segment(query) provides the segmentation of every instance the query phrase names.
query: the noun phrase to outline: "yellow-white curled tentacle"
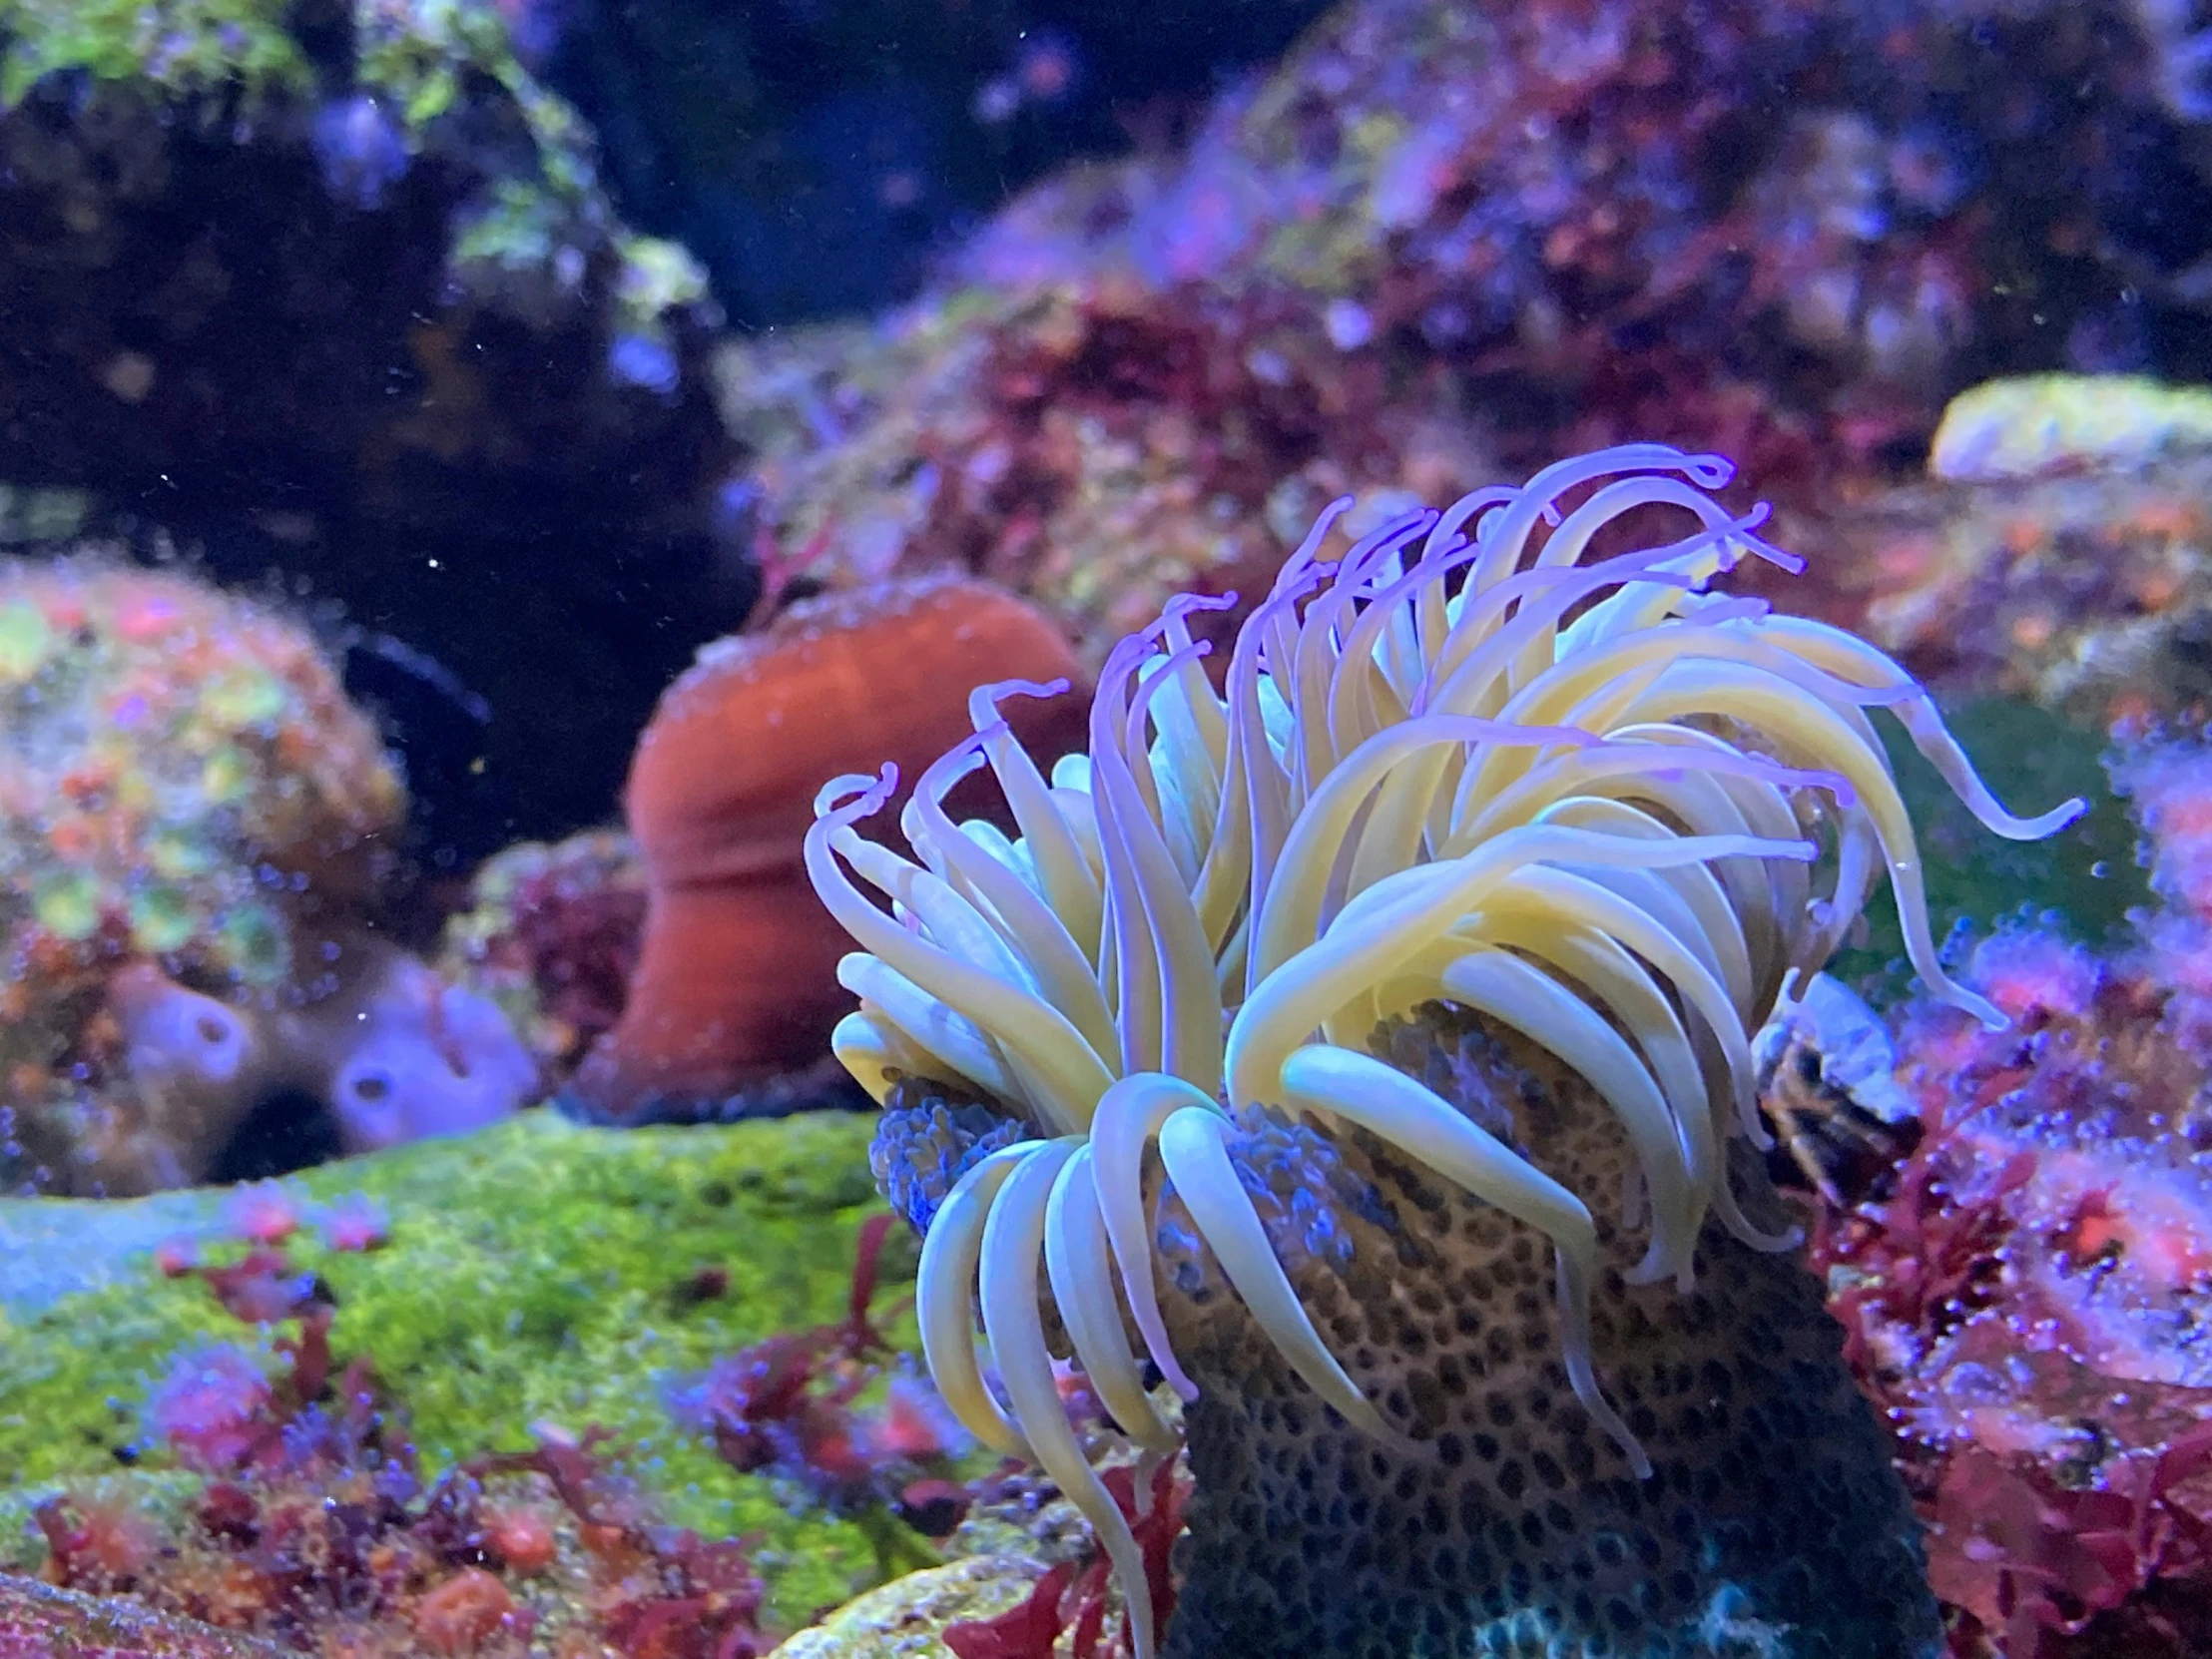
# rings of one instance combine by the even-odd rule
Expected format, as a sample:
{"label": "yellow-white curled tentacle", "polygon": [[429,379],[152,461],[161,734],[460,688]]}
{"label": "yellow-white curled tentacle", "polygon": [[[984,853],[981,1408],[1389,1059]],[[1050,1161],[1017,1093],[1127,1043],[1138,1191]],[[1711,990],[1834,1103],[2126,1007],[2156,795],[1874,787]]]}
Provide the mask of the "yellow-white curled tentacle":
{"label": "yellow-white curled tentacle", "polygon": [[990,1211],[1005,1182],[1029,1159],[1056,1142],[1023,1141],[994,1152],[965,1173],[937,1211],[924,1236],[916,1288],[916,1316],[928,1368],[942,1397],[959,1422],[982,1443],[1006,1455],[1025,1457],[1031,1453],[1022,1423],[1006,1412],[984,1382],[974,1338],[975,1292]]}
{"label": "yellow-white curled tentacle", "polygon": [[1046,1217],[1045,1256],[1051,1291],[1078,1360],[1102,1403],[1131,1438],[1150,1451],[1173,1454],[1180,1438],[1152,1404],[1122,1326],[1115,1287],[1117,1271],[1100,1208],[1091,1147],[1086,1144],[1068,1160],[1053,1187]]}
{"label": "yellow-white curled tentacle", "polygon": [[1137,1659],[1150,1659],[1154,1646],[1154,1618],[1142,1554],[1127,1521],[1091,1465],[1067,1416],[1043,1332],[1038,1299],[1038,1264],[1044,1243],[1050,1193],[1080,1144],[1072,1138],[1041,1145],[1011,1169],[991,1207],[983,1234],[979,1278],[979,1298],[987,1340],[1014,1414],[1027,1435],[1030,1454],[1091,1523],[1116,1572],[1126,1598]]}

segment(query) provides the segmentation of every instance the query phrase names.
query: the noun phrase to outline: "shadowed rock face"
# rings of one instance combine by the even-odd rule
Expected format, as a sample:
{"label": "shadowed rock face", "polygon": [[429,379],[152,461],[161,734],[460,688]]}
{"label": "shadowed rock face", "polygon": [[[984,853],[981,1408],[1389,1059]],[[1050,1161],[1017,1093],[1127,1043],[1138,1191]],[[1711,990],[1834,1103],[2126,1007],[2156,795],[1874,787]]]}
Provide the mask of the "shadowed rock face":
{"label": "shadowed rock face", "polygon": [[[1252,1116],[1239,1157],[1291,1280],[1332,1350],[1409,1444],[1380,1445],[1321,1405],[1244,1312],[1169,1192],[1160,1205],[1163,1295],[1177,1352],[1204,1393],[1186,1413],[1196,1491],[1176,1563],[1186,1579],[1164,1650],[1173,1659],[1392,1659],[1455,1654],[1693,1659],[1920,1659],[1939,1651],[1940,1632],[1914,1522],[1882,1428],[1851,1382],[1819,1288],[1794,1254],[1761,1255],[1710,1223],[1699,1244],[1695,1292],[1623,1284],[1642,1242],[1617,1224],[1633,1158],[1616,1121],[1585,1085],[1531,1048],[1491,1041],[1466,1017],[1437,1011],[1382,1034],[1382,1051],[1462,1106],[1590,1204],[1605,1254],[1593,1312],[1596,1374],[1656,1465],[1642,1482],[1572,1394],[1561,1359],[1549,1249],[1540,1237],[1359,1133],[1337,1145],[1311,1129]],[[1736,1143],[1737,1179],[1755,1223],[1780,1224],[1748,1145]]]}
{"label": "shadowed rock face", "polygon": [[692,648],[742,617],[758,586],[716,518],[721,483],[745,458],[714,409],[705,356],[720,320],[686,255],[630,235],[597,185],[590,132],[521,70],[488,10],[304,0],[298,6],[203,6],[141,28],[131,7],[9,8],[6,73],[37,78],[0,98],[0,245],[1,474],[12,484],[83,492],[88,527],[154,554],[174,539],[226,585],[250,589],[280,570],[286,588],[346,615],[348,689],[380,706],[403,752],[425,853],[472,860],[531,830],[555,833],[605,819],[635,733]]}

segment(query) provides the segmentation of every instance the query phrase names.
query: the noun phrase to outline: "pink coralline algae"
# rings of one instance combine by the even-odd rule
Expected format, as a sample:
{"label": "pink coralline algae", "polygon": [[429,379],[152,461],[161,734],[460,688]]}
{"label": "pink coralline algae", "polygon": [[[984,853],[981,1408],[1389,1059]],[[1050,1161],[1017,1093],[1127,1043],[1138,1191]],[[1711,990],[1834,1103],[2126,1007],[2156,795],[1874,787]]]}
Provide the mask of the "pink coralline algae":
{"label": "pink coralline algae", "polygon": [[1896,1022],[1897,1083],[1918,1107],[1921,1139],[1865,1204],[1821,1213],[1814,1242],[1857,1374],[1898,1429],[1901,1463],[1928,1522],[1932,1583],[1952,1610],[1952,1651],[1963,1659],[2087,1659],[2093,1655],[2193,1655],[2212,1645],[2212,1184],[2202,986],[2209,976],[2202,846],[2212,814],[2212,758],[2196,743],[2139,747],[2114,762],[2115,782],[2134,796],[2162,912],[2139,916],[2144,942],[2120,956],[2099,956],[2036,925],[2011,923],[1972,949],[1963,976],[2013,1018],[1999,1033],[1930,1003],[1909,1003]]}
{"label": "pink coralline algae", "polygon": [[2212,1062],[2212,750],[2199,743],[2139,744],[2113,765],[2115,787],[2132,798],[2137,817],[2146,832],[2151,884],[2164,903],[2162,913],[2144,919],[2149,971],[2172,990],[2165,1015],[2167,1025],[2194,1058]]}
{"label": "pink coralline algae", "polygon": [[253,1638],[225,1632],[193,1620],[161,1615],[9,1574],[0,1574],[0,1659],[53,1659],[65,1655],[84,1655],[88,1659],[282,1659],[285,1649]]}

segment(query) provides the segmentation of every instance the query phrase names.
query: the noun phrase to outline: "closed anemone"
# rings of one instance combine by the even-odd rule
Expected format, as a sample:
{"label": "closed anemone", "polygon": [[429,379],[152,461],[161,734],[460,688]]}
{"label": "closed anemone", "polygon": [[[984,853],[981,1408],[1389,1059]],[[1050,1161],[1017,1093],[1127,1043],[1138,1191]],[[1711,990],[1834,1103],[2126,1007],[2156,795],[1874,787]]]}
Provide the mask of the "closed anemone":
{"label": "closed anemone", "polygon": [[[1639,1475],[1650,1467],[1590,1364],[1589,1296],[1599,1254],[1591,1203],[1617,1203],[1649,1243],[1630,1280],[1691,1286],[1693,1244],[1709,1215],[1763,1251],[1795,1243],[1754,1227],[1730,1186],[1729,1139],[1762,1143],[1749,1040],[1795,980],[1820,968],[1882,878],[1894,887],[1911,961],[1933,993],[1997,1026],[2002,1014],[1945,973],[1931,935],[1916,837],[1873,724],[1893,718],[1991,831],[2018,840],[2049,834],[2080,813],[2079,801],[2024,821],[1997,805],[1911,676],[1852,635],[1708,589],[1746,557],[1797,568],[1759,535],[1764,509],[1736,517],[1712,497],[1733,474],[1720,457],[1636,444],[1557,463],[1520,490],[1493,488],[1383,524],[1330,562],[1320,552],[1348,500],[1330,506],[1235,637],[1218,694],[1188,623],[1213,601],[1185,597],[1108,657],[1090,713],[1088,750],[1041,774],[1010,736],[998,705],[1060,689],[1013,681],[977,689],[972,736],[926,772],[903,816],[913,863],[854,832],[891,795],[893,776],[837,778],[821,795],[806,856],[819,893],[862,948],[839,967],[860,1008],[836,1028],[837,1055],[880,1100],[904,1077],[988,1097],[1036,1132],[973,1163],[928,1222],[917,1307],[928,1364],[952,1410],[988,1446],[1038,1462],[1095,1524],[1128,1598],[1138,1654],[1153,1652],[1154,1622],[1136,1544],[1064,1414],[1041,1291],[1100,1401],[1146,1455],[1172,1455],[1178,1436],[1144,1387],[1143,1360],[1194,1398],[1161,1317],[1145,1178],[1154,1157],[1230,1285],[1300,1378],[1354,1426],[1388,1439],[1399,1434],[1352,1382],[1300,1304],[1233,1161],[1234,1113],[1263,1106],[1335,1135],[1360,1128],[1546,1237],[1573,1392]],[[1641,1171],[1640,1194],[1574,1193],[1366,1045],[1379,1023],[1442,999],[1556,1054],[1618,1117]],[[1021,835],[949,821],[940,802],[954,781],[985,765],[997,776]],[[1629,516],[1673,520],[1677,538],[1598,558]]]}

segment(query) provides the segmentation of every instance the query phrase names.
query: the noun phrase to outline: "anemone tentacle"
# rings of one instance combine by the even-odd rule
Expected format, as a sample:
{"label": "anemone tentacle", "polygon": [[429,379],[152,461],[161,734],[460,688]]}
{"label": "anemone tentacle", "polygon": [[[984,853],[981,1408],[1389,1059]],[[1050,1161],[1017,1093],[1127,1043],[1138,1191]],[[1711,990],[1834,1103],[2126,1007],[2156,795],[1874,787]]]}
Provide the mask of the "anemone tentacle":
{"label": "anemone tentacle", "polygon": [[[1299,1303],[1234,1160],[1239,1114],[1263,1108],[1333,1134],[1371,1134],[1544,1237],[1554,1254],[1565,1367],[1575,1394],[1637,1473],[1650,1465],[1592,1370],[1589,1319],[1597,1246],[1590,1204],[1425,1085],[1366,1051],[1368,1032],[1439,999],[1477,1012],[1579,1071],[1625,1132],[1646,1199],[1621,1221],[1650,1235],[1633,1280],[1692,1286],[1694,1244],[1709,1214],[1762,1251],[1795,1242],[1754,1226],[1731,1186],[1731,1141],[1765,1142],[1753,1099],[1750,1035],[1835,946],[1880,875],[1894,886],[1913,965],[1936,995],[1991,1021],[2002,1016],[1943,972],[1930,928],[1915,835],[1872,722],[1891,717],[1993,833],[2029,839],[2070,824],[2082,803],[2019,819],[1993,800],[1921,687],[1892,659],[1841,631],[1708,590],[1746,557],[1801,568],[1713,495],[1734,476],[1723,458],[1642,443],[1558,462],[1519,490],[1492,488],[1379,525],[1331,563],[1321,553],[1348,500],[1330,505],[1238,632],[1217,694],[1187,618],[1230,601],[1183,599],[1108,656],[1091,712],[1088,752],[1041,774],[1007,731],[998,703],[1061,690],[1017,681],[979,688],[969,704],[976,735],[927,771],[902,820],[913,861],[860,838],[852,827],[888,799],[890,779],[836,779],[822,794],[806,859],[824,900],[861,946],[839,972],[861,1007],[837,1028],[835,1052],[878,1100],[909,1076],[987,1095],[1039,1137],[994,1152],[965,1173],[927,1226],[918,1306],[927,1359],[954,1412],[988,1445],[1037,1457],[1096,1523],[1125,1584],[1139,1659],[1156,1641],[1129,1531],[1083,1458],[1054,1385],[1037,1266],[1071,1353],[1125,1432],[1156,1457],[1176,1433],[1144,1392],[1141,1361],[1196,1398],[1162,1322],[1151,1200],[1170,1187],[1233,1290],[1306,1385],[1350,1422],[1381,1436],[1403,1432],[1360,1391]],[[1020,838],[946,816],[945,791],[982,766],[1004,790]],[[1627,515],[1689,514],[1688,533],[1583,564]]]}

